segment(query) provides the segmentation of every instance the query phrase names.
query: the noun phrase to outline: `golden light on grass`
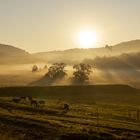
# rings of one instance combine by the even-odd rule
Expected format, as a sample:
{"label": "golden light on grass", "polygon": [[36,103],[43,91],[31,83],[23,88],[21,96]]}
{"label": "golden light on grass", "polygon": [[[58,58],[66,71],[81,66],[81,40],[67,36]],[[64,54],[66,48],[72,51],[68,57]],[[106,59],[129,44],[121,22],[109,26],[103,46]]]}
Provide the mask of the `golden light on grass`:
{"label": "golden light on grass", "polygon": [[81,31],[77,34],[77,41],[80,48],[88,48],[95,47],[95,46],[99,39],[99,37],[95,31],[91,29],[85,29]]}

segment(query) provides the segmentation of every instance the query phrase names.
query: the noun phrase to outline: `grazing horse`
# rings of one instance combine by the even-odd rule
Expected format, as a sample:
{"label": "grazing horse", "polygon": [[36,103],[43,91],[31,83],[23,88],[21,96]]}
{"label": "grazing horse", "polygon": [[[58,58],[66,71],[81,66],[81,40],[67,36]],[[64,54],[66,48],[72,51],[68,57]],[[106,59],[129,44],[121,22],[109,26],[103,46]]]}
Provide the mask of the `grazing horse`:
{"label": "grazing horse", "polygon": [[31,107],[32,106],[33,106],[37,107],[38,105],[38,104],[37,100],[30,100]]}
{"label": "grazing horse", "polygon": [[32,99],[32,97],[31,96],[27,96],[28,100],[31,101]]}
{"label": "grazing horse", "polygon": [[26,100],[26,96],[21,96],[20,99],[25,100]]}
{"label": "grazing horse", "polygon": [[22,100],[21,99],[16,97],[15,99],[15,96],[12,100],[14,101],[12,102],[18,103]]}
{"label": "grazing horse", "polygon": [[63,108],[65,111],[69,111],[69,105],[67,104],[63,104]]}
{"label": "grazing horse", "polygon": [[42,107],[46,106],[45,105],[45,101],[44,100],[40,100],[39,102],[38,100],[38,104]]}

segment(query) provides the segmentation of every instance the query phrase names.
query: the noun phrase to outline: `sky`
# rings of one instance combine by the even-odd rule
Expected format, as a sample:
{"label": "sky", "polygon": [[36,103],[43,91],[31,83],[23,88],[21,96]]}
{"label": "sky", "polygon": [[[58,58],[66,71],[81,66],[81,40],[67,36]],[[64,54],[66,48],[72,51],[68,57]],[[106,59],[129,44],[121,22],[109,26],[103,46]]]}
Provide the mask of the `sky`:
{"label": "sky", "polygon": [[122,42],[131,40],[140,39],[140,0],[0,0],[0,43],[5,44],[9,44],[23,49],[31,53],[36,52],[48,51],[55,50],[62,50],[79,47],[79,45],[76,39],[76,35],[81,31],[86,28],[94,30],[100,39],[98,41],[94,47],[101,47],[107,44],[113,45]]}

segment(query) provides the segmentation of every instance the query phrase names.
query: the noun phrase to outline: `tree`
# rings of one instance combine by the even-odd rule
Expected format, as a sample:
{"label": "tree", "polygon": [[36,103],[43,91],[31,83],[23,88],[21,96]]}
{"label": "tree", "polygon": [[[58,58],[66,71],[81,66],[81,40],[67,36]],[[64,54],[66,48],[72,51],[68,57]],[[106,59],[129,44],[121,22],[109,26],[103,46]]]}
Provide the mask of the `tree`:
{"label": "tree", "polygon": [[38,66],[37,65],[33,65],[32,70],[32,72],[34,72],[38,71]]}
{"label": "tree", "polygon": [[74,64],[73,69],[75,69],[75,71],[73,73],[74,77],[73,78],[74,82],[82,84],[86,83],[89,79],[89,76],[92,71],[92,66],[87,64],[82,63],[75,65]]}
{"label": "tree", "polygon": [[64,70],[66,66],[66,64],[64,63],[55,63],[51,66],[50,66],[46,75],[47,76],[51,79],[63,78],[63,77],[67,75],[65,70]]}

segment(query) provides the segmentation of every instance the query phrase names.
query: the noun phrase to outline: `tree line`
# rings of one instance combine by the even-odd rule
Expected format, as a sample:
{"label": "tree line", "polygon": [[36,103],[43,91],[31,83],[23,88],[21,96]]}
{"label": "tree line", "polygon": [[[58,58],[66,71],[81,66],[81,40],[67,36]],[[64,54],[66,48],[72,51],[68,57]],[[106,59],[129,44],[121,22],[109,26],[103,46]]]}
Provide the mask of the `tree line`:
{"label": "tree line", "polygon": [[[73,65],[73,69],[74,69],[73,73],[73,77],[71,77],[73,82],[79,84],[84,84],[88,82],[89,80],[89,78],[93,68],[91,65],[82,63],[78,63],[80,64]],[[66,63],[56,63],[52,64],[49,68],[47,68],[46,64],[44,68],[47,69],[47,73],[45,74],[45,78],[46,77],[52,80],[59,79],[61,79],[68,75],[67,71],[65,69],[67,65]],[[37,65],[34,65],[32,68],[32,72],[37,72],[39,69]]]}

